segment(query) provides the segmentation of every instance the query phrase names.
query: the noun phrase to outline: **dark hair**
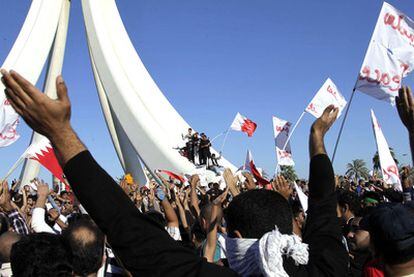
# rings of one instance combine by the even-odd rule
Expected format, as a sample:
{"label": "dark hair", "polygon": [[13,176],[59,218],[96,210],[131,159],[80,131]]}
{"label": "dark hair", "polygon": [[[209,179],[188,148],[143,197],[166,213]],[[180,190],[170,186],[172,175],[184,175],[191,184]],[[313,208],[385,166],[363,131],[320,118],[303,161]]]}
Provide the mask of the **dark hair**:
{"label": "dark hair", "polygon": [[361,207],[359,198],[358,197],[356,193],[348,191],[340,190],[337,193],[338,206],[344,207],[347,205],[352,213],[354,213],[354,215],[359,215]]}
{"label": "dark hair", "polygon": [[81,276],[86,276],[98,271],[102,264],[105,239],[103,234],[97,226],[89,219],[84,217],[76,220],[65,229],[62,233],[65,241],[72,253],[72,264],[74,273]]}
{"label": "dark hair", "polygon": [[293,217],[297,217],[302,211],[303,213],[303,209],[299,200],[293,200],[295,201],[291,201],[291,207],[293,215]]}
{"label": "dark hair", "polygon": [[261,190],[251,190],[236,196],[225,211],[225,220],[226,218],[229,236],[234,236],[234,232],[235,230],[239,231],[244,238],[260,238],[266,233],[274,230],[276,225],[282,234],[291,234],[293,229],[292,224],[292,212],[288,201],[278,193],[273,191],[259,189]]}
{"label": "dark hair", "polygon": [[72,270],[70,252],[66,247],[61,236],[47,233],[35,233],[22,237],[21,240],[13,244],[11,252],[11,265],[13,276],[64,276],[72,276]]}

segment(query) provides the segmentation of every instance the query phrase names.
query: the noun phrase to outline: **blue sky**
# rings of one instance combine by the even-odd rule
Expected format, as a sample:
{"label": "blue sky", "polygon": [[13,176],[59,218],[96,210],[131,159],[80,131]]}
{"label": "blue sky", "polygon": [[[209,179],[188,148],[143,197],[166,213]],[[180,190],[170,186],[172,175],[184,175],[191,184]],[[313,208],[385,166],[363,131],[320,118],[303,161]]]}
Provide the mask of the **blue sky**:
{"label": "blue sky", "polygon": [[[294,122],[328,76],[333,80],[348,100],[362,62],[382,4],[379,0],[315,1],[229,0],[190,1],[186,0],[116,1],[132,41],[148,70],[161,89],[174,106],[195,129],[205,132],[211,137],[227,129],[237,111],[258,123],[258,128],[252,139],[243,134],[235,132],[230,133],[224,152],[225,156],[238,166],[243,163],[247,149],[251,149],[257,165],[272,173],[276,162],[271,119],[272,115]],[[80,1],[72,1],[70,24],[63,74],[68,85],[73,108],[72,115],[72,124],[81,138],[102,166],[113,176],[120,176],[122,172],[114,150],[100,109],[88,55]],[[363,158],[369,167],[376,148],[369,113],[370,108],[374,109],[390,146],[394,148],[400,161],[410,163],[408,139],[396,112],[389,104],[374,99],[358,92],[354,99],[334,165],[337,173],[343,173],[347,163],[356,158]],[[2,21],[0,28],[0,61],[4,61],[22,25],[31,1],[21,0],[17,1],[1,1]],[[292,147],[297,171],[301,177],[308,177],[308,131],[314,118],[307,113],[292,139]],[[19,127],[22,138],[11,146],[0,149],[0,177],[4,174],[29,144],[31,130],[23,123]],[[414,19],[414,1],[393,0],[389,2]],[[331,155],[340,125],[338,121],[328,135],[326,141],[328,151]],[[412,74],[404,82],[408,85],[414,85]],[[43,169],[40,176],[50,181],[49,174]],[[218,149],[222,141],[218,139],[216,143]],[[12,177],[19,176],[19,168]]]}

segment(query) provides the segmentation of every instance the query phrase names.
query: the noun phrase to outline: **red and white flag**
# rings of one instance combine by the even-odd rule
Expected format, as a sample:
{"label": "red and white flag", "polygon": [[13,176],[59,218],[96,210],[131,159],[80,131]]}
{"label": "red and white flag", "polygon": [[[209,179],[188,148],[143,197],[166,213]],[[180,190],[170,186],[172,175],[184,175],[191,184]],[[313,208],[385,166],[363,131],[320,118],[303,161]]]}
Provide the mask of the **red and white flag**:
{"label": "red and white flag", "polygon": [[371,110],[371,116],[374,133],[376,141],[379,158],[381,168],[384,181],[388,184],[394,185],[397,190],[402,191],[401,181],[400,181],[398,168],[390,152],[388,144],[383,133],[375,115],[373,110]]}
{"label": "red and white flag", "polygon": [[175,179],[179,181],[183,184],[186,182],[186,179],[183,177],[170,171],[166,170],[159,170],[159,172],[165,173],[167,175],[172,179]]}
{"label": "red and white flag", "polygon": [[322,115],[326,107],[332,104],[339,109],[338,118],[345,107],[347,102],[340,92],[337,87],[329,77],[323,85],[316,94],[309,104],[305,110],[307,112],[318,118]]}
{"label": "red and white flag", "polygon": [[361,68],[356,86],[356,89],[375,98],[389,102],[394,105],[396,96],[401,86],[402,80],[405,77],[413,70],[414,64],[414,21],[388,3],[384,2],[364,60]]}
{"label": "red and white flag", "polygon": [[25,153],[26,158],[34,160],[38,162],[44,167],[50,171],[54,176],[62,182],[66,184],[64,177],[63,171],[60,165],[57,160],[55,153],[51,144],[49,140],[43,137],[41,140],[29,146]]}
{"label": "red and white flag", "polygon": [[[16,162],[11,168],[6,175],[7,176],[3,179],[7,179],[11,174],[20,164],[22,162],[26,159],[32,159],[38,162],[44,167],[49,170],[52,174],[62,182],[67,185],[65,179],[64,178],[63,171],[57,160],[52,146],[50,142],[46,137],[42,137],[39,141],[31,144],[19,158]],[[69,189],[67,186],[67,190]]]}
{"label": "red and white flag", "polygon": [[247,118],[239,113],[238,112],[230,127],[232,130],[244,132],[250,137],[252,136],[255,131],[257,127],[257,124],[251,120]]}
{"label": "red and white flag", "polygon": [[260,172],[256,167],[253,157],[250,150],[247,150],[247,153],[245,163],[243,167],[244,170],[246,170],[250,171],[258,184],[262,186],[266,186],[266,185],[270,184],[270,182],[264,178]]}
{"label": "red and white flag", "polygon": [[291,149],[290,142],[286,143],[289,136],[290,130],[292,124],[289,122],[278,118],[273,116],[273,126],[275,143],[277,156],[278,165],[293,166],[295,165],[294,161],[293,161]]}

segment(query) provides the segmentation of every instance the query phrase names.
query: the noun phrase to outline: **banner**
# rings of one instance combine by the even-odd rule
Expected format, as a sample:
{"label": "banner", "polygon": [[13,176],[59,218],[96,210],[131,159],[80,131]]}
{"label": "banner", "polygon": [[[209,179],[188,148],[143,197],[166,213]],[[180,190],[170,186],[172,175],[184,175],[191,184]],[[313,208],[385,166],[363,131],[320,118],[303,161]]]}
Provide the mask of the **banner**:
{"label": "banner", "polygon": [[305,110],[307,112],[318,118],[322,115],[326,107],[333,104],[335,107],[339,108],[338,119],[341,114],[342,110],[346,107],[347,102],[340,92],[336,86],[330,78],[328,78],[323,85],[316,94],[309,104]]}
{"label": "banner", "polygon": [[238,112],[230,127],[232,130],[245,132],[249,137],[251,137],[255,131],[257,127],[257,124],[251,120],[247,118],[239,113]]}
{"label": "banner", "polygon": [[371,108],[371,116],[373,128],[377,146],[381,169],[384,181],[388,184],[394,185],[397,190],[402,191],[402,187],[400,181],[398,168],[390,152],[388,144],[384,136],[373,110]]}
{"label": "banner", "polygon": [[277,157],[278,165],[293,166],[295,165],[294,161],[293,161],[290,143],[286,143],[289,135],[290,129],[292,124],[291,123],[273,116],[273,123],[274,135]]}
{"label": "banner", "polygon": [[377,99],[386,101],[394,105],[395,99],[401,86],[402,80],[405,77],[412,71],[414,64],[414,21],[388,3],[384,2],[364,60],[359,75],[356,85],[356,89]]}

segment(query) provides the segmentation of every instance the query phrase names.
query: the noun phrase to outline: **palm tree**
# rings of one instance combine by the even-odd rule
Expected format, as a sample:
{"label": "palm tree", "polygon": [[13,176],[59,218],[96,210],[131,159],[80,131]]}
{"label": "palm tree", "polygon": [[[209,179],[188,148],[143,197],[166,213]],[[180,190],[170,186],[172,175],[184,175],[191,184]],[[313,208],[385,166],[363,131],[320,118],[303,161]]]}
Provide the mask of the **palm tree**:
{"label": "palm tree", "polygon": [[366,163],[361,159],[358,159],[354,160],[350,163],[347,164],[347,170],[345,174],[350,178],[354,178],[355,182],[356,182],[361,178],[368,178],[369,176],[369,171],[367,167],[366,168]]}
{"label": "palm tree", "polygon": [[298,179],[296,172],[293,166],[280,166],[280,170],[279,174],[283,176],[287,180],[292,182]]}
{"label": "palm tree", "polygon": [[[377,173],[381,173],[381,168],[380,164],[378,151],[377,150],[372,160],[373,164],[373,171]],[[396,158],[395,156],[395,152],[394,152],[393,148],[389,147],[389,148],[391,155],[395,162],[398,167],[399,162]]]}

